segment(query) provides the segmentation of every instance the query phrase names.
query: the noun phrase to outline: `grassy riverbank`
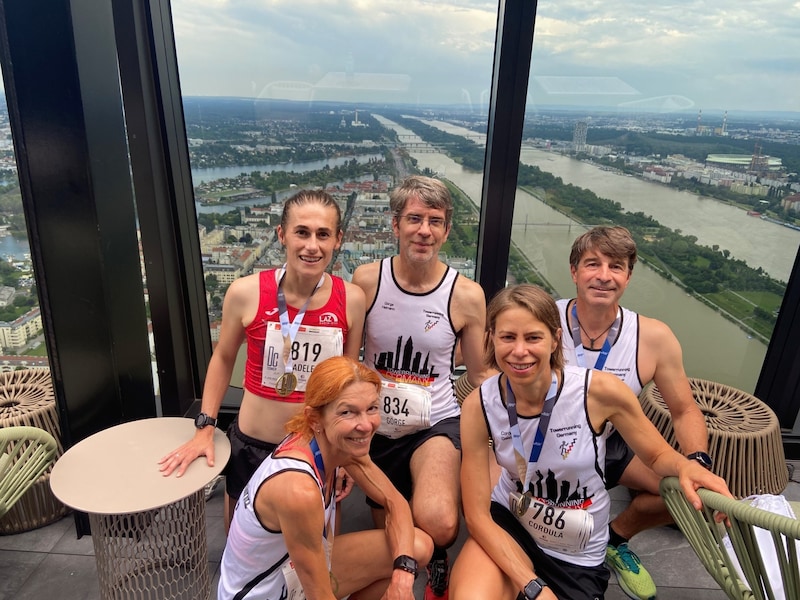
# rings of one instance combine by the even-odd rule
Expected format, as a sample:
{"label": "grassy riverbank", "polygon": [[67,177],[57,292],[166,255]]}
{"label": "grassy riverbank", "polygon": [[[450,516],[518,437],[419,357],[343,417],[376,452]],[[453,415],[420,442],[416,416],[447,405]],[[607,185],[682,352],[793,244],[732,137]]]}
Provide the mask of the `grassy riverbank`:
{"label": "grassy riverbank", "polygon": [[[533,166],[520,164],[518,186],[578,223],[605,223],[622,225],[628,228],[636,240],[641,261],[654,269],[659,274],[743,329],[749,335],[767,343],[771,335],[785,290],[785,283],[772,278],[760,268],[752,268],[743,261],[732,258],[727,250],[700,245],[696,237],[684,235],[665,226],[641,212],[633,213],[624,211],[619,203],[598,196],[591,191],[577,186],[564,184],[562,180]],[[553,293],[554,289],[512,242],[509,264],[509,279],[538,283]],[[427,141],[432,127],[407,119],[405,125]],[[464,157],[459,155],[459,144],[451,144],[445,152],[466,167]],[[455,256],[474,256],[474,252],[465,254],[463,247],[451,249]],[[467,202],[471,214],[477,214],[479,208]],[[477,224],[474,225],[474,239],[477,240]],[[454,231],[452,237],[461,237],[461,232]]]}

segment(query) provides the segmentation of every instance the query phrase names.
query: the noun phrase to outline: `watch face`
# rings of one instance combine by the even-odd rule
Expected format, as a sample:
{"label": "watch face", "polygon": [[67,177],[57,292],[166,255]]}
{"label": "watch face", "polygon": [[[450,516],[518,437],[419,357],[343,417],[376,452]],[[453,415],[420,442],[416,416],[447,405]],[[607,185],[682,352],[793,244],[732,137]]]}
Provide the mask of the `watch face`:
{"label": "watch face", "polygon": [[527,600],[533,600],[537,598],[543,587],[538,580],[534,579],[529,582],[526,586],[524,590],[524,594]]}
{"label": "watch face", "polygon": [[204,413],[201,413],[196,416],[195,421],[195,426],[198,428],[203,428],[208,425],[215,425],[216,421]]}
{"label": "watch face", "polygon": [[396,569],[401,569],[413,574],[416,576],[418,572],[418,563],[413,557],[402,555],[395,559],[393,566]]}
{"label": "watch face", "polygon": [[713,463],[710,457],[707,453],[701,452],[696,452],[688,456],[688,458],[697,461],[706,468],[710,469],[712,467]]}

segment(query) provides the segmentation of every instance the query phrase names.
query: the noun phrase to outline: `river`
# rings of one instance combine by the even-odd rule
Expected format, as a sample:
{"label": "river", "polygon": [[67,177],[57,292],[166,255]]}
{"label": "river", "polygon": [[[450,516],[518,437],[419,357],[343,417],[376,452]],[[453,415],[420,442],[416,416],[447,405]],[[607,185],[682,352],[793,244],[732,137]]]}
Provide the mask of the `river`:
{"label": "river", "polygon": [[9,234],[0,236],[0,257],[5,258],[10,258],[18,260],[30,259],[30,248],[26,239],[18,239]]}
{"label": "river", "polygon": [[[352,156],[343,156],[320,160],[297,163],[275,164],[270,164],[251,166],[238,166],[203,168],[191,169],[193,186],[207,182],[225,178],[235,178],[244,173],[248,174],[258,170],[264,173],[279,171],[302,173],[322,169],[326,166],[331,168],[343,165],[354,159],[361,163],[367,163],[370,159],[377,160],[384,160],[384,156],[380,154],[365,154]],[[271,202],[271,198],[258,197],[232,202],[228,204],[214,204],[202,205],[195,201],[196,213],[222,213],[237,210],[241,207],[267,204]],[[292,194],[297,190],[292,189],[276,192],[276,201],[280,202]],[[364,176],[365,180],[373,176]]]}
{"label": "river", "polygon": [[[599,196],[618,202],[626,211],[645,213],[664,225],[683,234],[696,236],[701,244],[729,250],[733,257],[744,261],[753,268],[760,267],[771,276],[784,282],[788,281],[800,241],[800,231],[749,216],[743,210],[722,202],[671,188],[665,185],[603,170],[596,165],[571,158],[554,152],[522,146],[520,160],[524,164],[535,166],[562,179],[566,183],[589,189]],[[476,136],[475,132],[446,122],[424,120],[426,124],[437,127],[452,134]]]}
{"label": "river", "polygon": [[[645,265],[636,265],[630,285],[623,298],[625,306],[666,322],[672,329],[683,347],[685,367],[688,375],[720,382],[750,392],[754,390],[767,347],[756,339],[751,339],[741,329],[663,278]],[[527,193],[517,190],[512,240],[554,287],[560,296],[574,296],[574,285],[570,276],[568,258],[573,239],[583,231],[582,227]],[[436,171],[459,186],[477,204],[481,199],[482,174],[465,170],[443,153],[412,152],[420,167]],[[414,135],[411,131],[374,114],[381,123],[403,135]],[[662,192],[679,193],[654,183],[639,182],[649,188],[657,188]],[[688,228],[681,227],[684,233],[696,235],[701,243],[712,244]],[[592,189],[587,181],[574,181],[576,185]],[[760,220],[748,216],[746,223],[761,224]],[[739,257],[753,265],[745,255]],[[600,195],[622,202],[604,193]],[[641,208],[625,207],[633,212]],[[595,169],[600,175],[609,173]],[[793,252],[799,243],[794,240]],[[786,229],[775,225],[776,231]]]}

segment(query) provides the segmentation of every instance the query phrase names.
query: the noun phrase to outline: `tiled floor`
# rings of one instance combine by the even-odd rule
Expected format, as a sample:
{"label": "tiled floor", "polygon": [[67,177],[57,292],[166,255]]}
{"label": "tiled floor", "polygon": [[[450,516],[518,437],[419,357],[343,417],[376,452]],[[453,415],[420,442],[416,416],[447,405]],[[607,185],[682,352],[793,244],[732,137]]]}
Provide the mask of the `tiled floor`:
{"label": "tiled floor", "polygon": [[[98,600],[99,592],[91,536],[76,539],[73,518],[69,516],[49,526],[17,535],[0,536],[0,600]],[[724,595],[699,563],[680,532],[671,528],[660,528],[637,535],[631,544],[651,573],[659,590],[659,598],[669,600],[724,600]],[[215,600],[220,561],[225,542],[222,491],[221,485],[207,502],[207,523],[210,569],[213,579],[210,599]],[[370,527],[369,513],[360,494],[354,493],[344,506],[343,530]],[[627,491],[617,488],[612,494],[614,511],[620,511],[628,501]],[[606,596],[606,600],[622,600],[626,599],[613,577]],[[800,501],[800,484],[791,481],[784,494],[789,500]],[[466,535],[462,526],[461,536],[450,552],[452,560]],[[424,577],[419,577],[416,587],[416,598],[422,599]]]}

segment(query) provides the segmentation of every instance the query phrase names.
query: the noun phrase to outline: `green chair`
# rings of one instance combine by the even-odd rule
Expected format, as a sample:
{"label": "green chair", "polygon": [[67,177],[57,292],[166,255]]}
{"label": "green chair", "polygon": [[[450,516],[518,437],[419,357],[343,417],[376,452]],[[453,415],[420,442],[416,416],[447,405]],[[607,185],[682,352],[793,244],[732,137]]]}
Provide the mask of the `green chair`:
{"label": "green chair", "polygon": [[0,519],[4,516],[23,495],[54,463],[58,447],[57,443],[53,436],[43,429],[27,426],[13,426],[0,429]]}
{"label": "green chair", "polygon": [[[667,477],[661,481],[661,493],[672,516],[706,569],[731,600],[757,600],[782,598],[776,594],[781,579],[785,598],[789,600],[800,599],[800,574],[797,545],[786,541],[800,540],[800,521],[750,506],[747,502],[734,500],[706,489],[698,490],[704,508],[698,512],[688,503],[675,477]],[[771,532],[769,550],[764,547],[764,535],[759,546],[755,535],[759,528]],[[714,515],[717,511],[726,513],[731,526],[714,522]],[[727,532],[735,556],[731,556],[723,540]],[[738,562],[746,582],[741,580],[734,565]]]}

